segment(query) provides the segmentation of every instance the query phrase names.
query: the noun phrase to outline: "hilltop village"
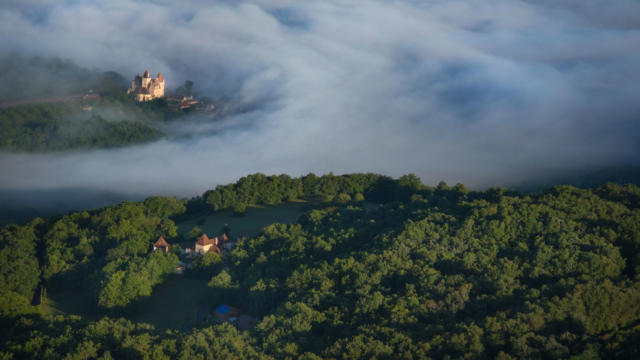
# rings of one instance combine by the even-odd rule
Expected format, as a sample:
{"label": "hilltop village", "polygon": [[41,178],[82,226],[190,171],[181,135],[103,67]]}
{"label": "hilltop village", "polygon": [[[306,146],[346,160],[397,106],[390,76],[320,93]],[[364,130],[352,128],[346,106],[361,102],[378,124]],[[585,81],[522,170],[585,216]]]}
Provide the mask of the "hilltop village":
{"label": "hilltop village", "polygon": [[167,101],[169,109],[178,110],[192,110],[210,112],[216,109],[214,105],[202,99],[195,99],[191,92],[192,82],[186,80],[185,85],[181,87],[184,93],[180,92],[165,95],[165,79],[160,72],[156,78],[152,78],[146,69],[142,76],[138,73],[131,82],[131,87],[127,90],[127,94],[134,94],[137,102],[141,103],[163,98]]}
{"label": "hilltop village", "polygon": [[[215,120],[230,114],[227,100],[219,99],[213,105],[213,100],[199,95],[194,89],[194,83],[188,80],[176,87],[161,72],[154,76],[147,70],[131,79],[115,72],[95,73],[89,76],[81,69],[71,68],[67,72],[75,75],[65,82],[65,89],[34,94],[21,93],[20,88],[28,85],[16,84],[16,95],[7,101],[0,101],[0,151],[50,152],[77,149],[112,148],[153,142],[165,137],[193,136],[161,126],[167,121],[206,121]],[[45,63],[40,70],[45,71],[56,64]]]}

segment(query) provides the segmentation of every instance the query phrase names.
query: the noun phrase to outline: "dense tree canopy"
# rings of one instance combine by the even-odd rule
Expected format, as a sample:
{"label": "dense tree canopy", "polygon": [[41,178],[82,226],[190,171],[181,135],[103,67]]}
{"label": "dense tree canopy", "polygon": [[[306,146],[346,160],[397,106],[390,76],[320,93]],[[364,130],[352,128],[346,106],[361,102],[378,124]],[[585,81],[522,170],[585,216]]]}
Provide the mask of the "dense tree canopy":
{"label": "dense tree canopy", "polygon": [[8,226],[0,230],[0,295],[0,315],[7,315],[14,311],[25,310],[35,292],[40,276],[40,270],[36,252],[38,243],[36,227],[40,220],[36,220],[28,225],[20,227],[13,225]]}
{"label": "dense tree canopy", "polygon": [[[75,213],[55,219],[37,220],[23,226],[10,225],[0,231],[3,287],[2,351],[17,358],[103,357],[124,358],[288,358],[293,359],[352,358],[638,358],[640,334],[640,187],[608,184],[589,191],[561,185],[536,194],[525,195],[498,188],[480,192],[469,191],[463,185],[427,187],[411,174],[396,180],[374,174],[293,178],[257,174],[208,192],[186,203],[186,211],[203,211],[202,204],[208,204],[209,211],[245,204],[270,204],[293,199],[314,199],[308,211],[294,224],[269,224],[258,236],[240,240],[230,255],[202,258],[199,276],[210,276],[211,303],[232,303],[260,320],[250,332],[240,332],[228,324],[205,325],[186,331],[156,332],[151,326],[106,318],[94,322],[72,317],[40,317],[27,302],[40,277],[45,285],[77,275],[78,269],[89,269],[99,284],[95,303],[106,309],[123,309],[148,294],[177,259],[172,254],[150,253],[150,243],[160,234],[175,236],[175,226],[169,217],[181,215],[185,204],[174,199],[151,198],[143,203],[126,203],[94,212]],[[361,197],[379,202],[363,203]]]}
{"label": "dense tree canopy", "polygon": [[153,243],[160,236],[177,237],[177,228],[170,217],[185,212],[184,202],[175,198],[151,197],[142,203],[128,202],[92,212],[77,212],[64,216],[45,220],[37,219],[23,226],[10,225],[0,230],[0,258],[2,282],[0,291],[20,295],[11,297],[16,304],[29,303],[34,296],[39,282],[44,289],[64,289],[78,287],[93,288],[95,293],[95,304],[106,309],[122,308],[142,297],[149,295],[153,286],[161,282],[179,263],[175,254],[150,253]]}
{"label": "dense tree canopy", "polygon": [[[150,119],[155,119],[163,114],[155,114],[153,109],[135,105],[131,99],[127,100],[100,99],[91,112],[83,110],[81,104],[75,102],[51,104],[25,105],[4,108],[0,108],[0,149],[12,151],[36,151],[41,152],[60,151],[78,148],[110,148],[155,141],[166,135],[156,127]],[[153,105],[144,105],[148,107]]]}
{"label": "dense tree canopy", "polygon": [[[193,200],[189,204],[191,208],[201,210],[207,205],[215,211],[230,208],[240,215],[246,210],[246,205],[255,204],[272,205],[294,200],[301,199],[312,201],[337,202],[346,203],[352,200],[364,201],[366,195],[370,200],[379,201],[402,198],[405,192],[410,190],[403,181],[406,177],[401,178],[397,183],[386,177],[374,174],[355,174],[339,176],[327,175],[321,177],[311,174],[298,178],[292,178],[288,175],[270,176],[258,173],[241,178],[236,184],[221,185],[212,190],[206,192],[200,197]],[[415,175],[407,175],[416,179],[420,181]]]}

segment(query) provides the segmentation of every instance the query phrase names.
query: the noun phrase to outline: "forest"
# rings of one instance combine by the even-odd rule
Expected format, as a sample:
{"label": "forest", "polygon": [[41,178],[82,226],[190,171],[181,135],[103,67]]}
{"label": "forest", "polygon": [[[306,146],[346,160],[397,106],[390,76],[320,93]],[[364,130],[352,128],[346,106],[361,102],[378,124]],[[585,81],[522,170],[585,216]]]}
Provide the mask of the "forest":
{"label": "forest", "polygon": [[0,150],[15,151],[43,152],[60,151],[75,149],[108,148],[118,147],[155,141],[165,136],[163,132],[145,122],[137,120],[107,120],[98,113],[88,113],[82,110],[78,104],[39,104],[37,105],[23,105],[15,107],[0,109]]}
{"label": "forest", "polygon": [[[9,54],[0,60],[0,103],[7,102],[0,107],[0,151],[49,152],[82,149],[111,148],[152,142],[166,136],[159,126],[164,122],[182,117],[184,112],[169,109],[165,99],[159,99],[138,105],[132,95],[125,94],[129,82],[120,74],[112,71],[103,72],[81,68],[72,62],[55,58],[25,57]],[[71,95],[78,97],[49,103],[37,101],[53,97]],[[98,98],[81,99],[84,94],[92,93]],[[31,99],[34,103],[20,103]]]}
{"label": "forest", "polygon": [[[174,359],[277,359],[572,358],[640,358],[640,186],[607,184],[589,190],[560,185],[528,195],[502,188],[471,192],[463,184],[426,186],[413,174],[395,179],[375,174],[280,176],[253,174],[190,199],[151,197],[142,202],[126,202],[109,207],[9,225],[0,229],[0,358],[27,359]],[[230,208],[240,218],[248,207],[289,202],[305,202],[308,206],[295,223],[266,225],[257,236],[242,237],[228,255],[205,258],[189,276],[207,278],[210,303],[233,303],[260,321],[251,331],[242,331],[227,323],[200,323],[189,329],[156,330],[152,325],[130,320],[155,287],[165,281],[178,262],[179,248],[165,253],[150,250],[159,235],[171,243],[182,240],[175,223]],[[39,304],[48,292],[62,289],[89,292],[97,318],[45,314]]]}
{"label": "forest", "polygon": [[0,101],[11,101],[78,94],[83,94],[92,89],[99,93],[112,95],[121,92],[122,88],[127,86],[128,81],[120,74],[112,71],[103,72],[96,69],[89,69],[81,67],[70,60],[53,57],[27,56],[13,53],[0,57]]}

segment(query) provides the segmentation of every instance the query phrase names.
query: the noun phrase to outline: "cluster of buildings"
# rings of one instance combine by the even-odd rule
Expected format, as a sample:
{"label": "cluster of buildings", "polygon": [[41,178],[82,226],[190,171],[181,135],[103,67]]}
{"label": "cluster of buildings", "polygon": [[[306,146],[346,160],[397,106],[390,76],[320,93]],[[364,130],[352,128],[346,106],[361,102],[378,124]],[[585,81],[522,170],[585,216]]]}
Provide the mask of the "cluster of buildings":
{"label": "cluster of buildings", "polygon": [[[191,258],[204,255],[211,252],[219,254],[230,251],[233,247],[233,243],[224,232],[220,237],[209,238],[205,232],[195,241],[193,247],[188,247],[182,250],[182,255]],[[207,321],[211,321],[215,320],[223,322],[228,322],[242,330],[249,330],[256,324],[257,319],[241,312],[239,309],[228,305],[223,304],[214,309],[213,316],[209,315]],[[161,235],[153,245],[153,251],[161,251],[165,253],[169,253],[170,245]],[[181,260],[179,267],[175,268],[175,273],[182,274],[185,268]],[[209,309],[207,313],[211,314]]]}
{"label": "cluster of buildings", "polygon": [[[153,100],[159,98],[165,98],[165,80],[160,72],[156,78],[151,78],[148,71],[146,69],[141,77],[138,73],[132,82],[130,87],[126,93],[135,95],[137,102],[144,102]],[[211,102],[195,100],[193,96],[186,96],[178,94],[168,94],[166,98],[169,108],[175,110],[195,110],[207,113],[211,113],[215,110],[215,106]]]}
{"label": "cluster of buildings", "polygon": [[212,103],[205,101],[201,100],[197,100],[192,96],[186,96],[178,94],[173,94],[168,96],[167,95],[168,108],[175,110],[182,110],[184,111],[193,110],[206,113],[212,113],[216,108]]}
{"label": "cluster of buildings", "polygon": [[[181,250],[181,255],[187,258],[193,258],[197,256],[201,256],[211,252],[221,254],[230,252],[235,245],[225,233],[218,237],[208,237],[206,233],[203,233],[195,242],[193,246],[185,248]],[[164,238],[161,235],[153,245],[153,251],[159,250],[168,253],[170,246]],[[175,269],[175,273],[180,274],[184,273],[185,265],[181,260],[179,266]],[[190,263],[186,263],[186,267],[189,267]]]}
{"label": "cluster of buildings", "polygon": [[209,238],[204,232],[196,241],[193,248],[188,248],[184,249],[186,256],[192,256],[203,255],[209,252],[214,252],[220,254],[225,253],[233,249],[233,244],[227,235],[223,234],[219,237]]}
{"label": "cluster of buildings", "polygon": [[[234,245],[226,234],[223,234],[219,237],[209,238],[206,233],[203,233],[195,242],[193,246],[182,249],[181,254],[189,257],[193,257],[206,254],[206,253],[213,252],[219,254],[225,253],[231,251]],[[168,253],[170,246],[164,238],[161,235],[154,244],[153,247],[153,251],[160,250]]]}
{"label": "cluster of buildings", "polygon": [[186,110],[195,108],[200,106],[200,102],[192,97],[194,96],[186,96],[178,94],[173,94],[168,96],[167,95],[168,107],[171,109],[178,110]]}

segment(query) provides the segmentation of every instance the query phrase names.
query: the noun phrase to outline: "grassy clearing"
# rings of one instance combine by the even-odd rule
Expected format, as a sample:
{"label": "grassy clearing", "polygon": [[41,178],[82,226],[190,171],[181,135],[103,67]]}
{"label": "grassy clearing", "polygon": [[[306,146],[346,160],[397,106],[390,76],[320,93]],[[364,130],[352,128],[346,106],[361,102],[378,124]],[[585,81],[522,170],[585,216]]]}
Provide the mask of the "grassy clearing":
{"label": "grassy clearing", "polygon": [[[218,304],[207,304],[208,281],[192,279],[177,275],[170,277],[163,283],[154,288],[152,295],[137,305],[135,313],[129,317],[132,321],[149,323],[155,326],[157,330],[162,331],[169,329],[180,329],[195,317],[199,309],[206,305],[214,306]],[[198,217],[178,223],[179,233],[187,237],[188,232],[196,225],[209,235],[219,235],[221,228],[226,224],[231,227],[232,237],[241,234],[248,236],[255,236],[266,226],[275,222],[284,223],[293,223],[303,214],[303,210],[309,205],[305,202],[293,202],[285,204],[272,206],[250,206],[243,216],[234,216],[231,210],[220,211],[210,215]]]}
{"label": "grassy clearing", "polygon": [[303,214],[303,210],[310,204],[306,202],[290,202],[285,204],[272,206],[255,206],[247,207],[246,213],[241,216],[234,216],[232,210],[224,210],[206,216],[202,216],[178,223],[179,233],[183,235],[187,238],[190,230],[196,226],[200,228],[209,235],[218,236],[224,224],[228,224],[231,228],[231,235],[234,237],[240,234],[250,237],[257,235],[264,227],[275,222],[282,223],[290,223],[294,222]]}
{"label": "grassy clearing", "polygon": [[143,322],[151,324],[155,326],[157,330],[162,331],[169,329],[181,329],[184,324],[193,319],[199,309],[206,303],[208,289],[207,280],[199,280],[187,278],[179,275],[174,275],[169,277],[166,281],[155,288],[151,297],[145,300],[138,305],[134,315],[130,316],[129,319],[136,322]]}
{"label": "grassy clearing", "polygon": [[[120,315],[132,321],[153,324],[160,332],[169,329],[181,329],[184,324],[193,319],[199,309],[206,304],[208,288],[206,280],[191,279],[178,275],[171,275],[166,281],[154,288],[151,296],[138,302],[135,307]],[[96,309],[88,292],[80,290],[68,290],[49,294],[40,306],[40,311],[45,315],[78,315],[88,320],[97,320],[102,316]]]}
{"label": "grassy clearing", "polygon": [[95,309],[95,305],[92,300],[88,291],[78,290],[66,290],[63,291],[48,293],[42,304],[39,306],[42,313],[46,315],[78,315],[88,319],[97,319],[98,315]]}

